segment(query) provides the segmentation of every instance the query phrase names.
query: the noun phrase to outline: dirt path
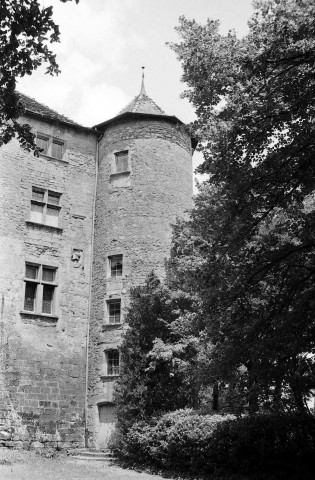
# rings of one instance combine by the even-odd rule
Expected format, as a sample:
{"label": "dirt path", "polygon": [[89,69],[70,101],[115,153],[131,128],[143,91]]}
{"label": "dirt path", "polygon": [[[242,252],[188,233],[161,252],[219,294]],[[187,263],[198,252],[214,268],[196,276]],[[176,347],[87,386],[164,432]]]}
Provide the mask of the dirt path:
{"label": "dirt path", "polygon": [[145,473],[141,473],[131,470],[123,469],[119,467],[102,462],[79,460],[62,456],[58,458],[43,458],[33,452],[17,451],[0,448],[0,480],[130,480],[162,480],[162,477]]}

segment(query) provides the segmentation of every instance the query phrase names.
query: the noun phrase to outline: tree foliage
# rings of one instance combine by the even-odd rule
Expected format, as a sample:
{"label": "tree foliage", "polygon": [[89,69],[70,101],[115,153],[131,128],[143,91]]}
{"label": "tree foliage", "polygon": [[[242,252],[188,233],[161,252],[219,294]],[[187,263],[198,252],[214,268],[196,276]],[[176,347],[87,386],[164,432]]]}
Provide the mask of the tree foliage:
{"label": "tree foliage", "polygon": [[[59,70],[55,55],[49,45],[58,41],[60,37],[59,27],[53,22],[53,6],[43,7],[42,2],[35,0],[1,0],[0,5],[0,56],[1,60],[0,71],[0,146],[9,142],[13,137],[17,136],[22,146],[28,150],[35,149],[34,138],[29,125],[19,123],[18,119],[24,110],[16,90],[17,79],[30,74],[44,63],[48,64],[46,73],[53,75],[58,74]],[[72,0],[60,0],[64,3]],[[77,4],[80,0],[75,0]]]}
{"label": "tree foliage", "polygon": [[209,377],[224,380],[241,389],[243,398],[253,413],[261,406],[272,409],[305,409],[305,397],[315,384],[314,364],[315,344],[314,297],[315,254],[315,153],[314,149],[315,49],[315,4],[306,0],[259,0],[254,3],[255,12],[249,23],[249,34],[240,40],[233,31],[224,36],[219,33],[219,22],[210,20],[204,26],[182,17],[177,30],[181,38],[180,43],[171,45],[183,67],[183,80],[189,87],[183,94],[196,107],[197,119],[191,129],[199,140],[205,160],[198,170],[209,175],[196,200],[190,221],[178,225],[175,231],[173,259],[179,284],[186,290],[199,296],[201,307],[199,311],[200,337],[214,345],[209,358]]}
{"label": "tree foliage", "polygon": [[120,351],[121,362],[120,375],[118,380],[114,397],[117,407],[118,421],[123,432],[127,430],[134,421],[146,419],[155,415],[187,406],[192,406],[194,401],[194,384],[191,380],[191,374],[190,365],[196,354],[193,337],[187,335],[183,338],[182,331],[183,327],[179,328],[179,313],[186,310],[191,301],[188,296],[176,291],[171,292],[169,288],[161,284],[157,277],[152,273],[148,277],[144,285],[131,289],[131,303],[125,321],[129,324]]}

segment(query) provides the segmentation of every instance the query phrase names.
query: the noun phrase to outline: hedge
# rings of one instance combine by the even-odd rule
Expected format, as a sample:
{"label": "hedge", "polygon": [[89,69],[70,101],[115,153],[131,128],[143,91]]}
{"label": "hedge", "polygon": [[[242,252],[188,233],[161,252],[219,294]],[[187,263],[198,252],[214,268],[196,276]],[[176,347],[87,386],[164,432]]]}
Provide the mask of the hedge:
{"label": "hedge", "polygon": [[293,473],[314,471],[315,463],[315,418],[308,415],[258,415],[251,417],[246,417],[218,426],[212,437],[210,446],[211,454],[215,460],[216,468],[227,469],[241,473],[262,472],[282,472]]}
{"label": "hedge", "polygon": [[315,470],[315,418],[307,415],[259,415],[237,419],[230,415],[200,415],[191,410],[179,410],[165,415],[158,419],[152,419],[149,423],[141,422],[134,424],[120,443],[120,454],[130,462],[149,464],[159,467],[172,468],[176,470],[203,473],[221,472],[248,473],[276,472],[299,473],[303,475]]}
{"label": "hedge", "polygon": [[120,449],[122,456],[130,461],[142,463],[146,463],[183,470],[202,468],[205,462],[206,451],[217,425],[235,417],[230,415],[225,416],[217,415],[199,415],[191,409],[185,409],[166,414],[158,419],[152,419],[150,423],[141,422],[135,423],[121,442]]}

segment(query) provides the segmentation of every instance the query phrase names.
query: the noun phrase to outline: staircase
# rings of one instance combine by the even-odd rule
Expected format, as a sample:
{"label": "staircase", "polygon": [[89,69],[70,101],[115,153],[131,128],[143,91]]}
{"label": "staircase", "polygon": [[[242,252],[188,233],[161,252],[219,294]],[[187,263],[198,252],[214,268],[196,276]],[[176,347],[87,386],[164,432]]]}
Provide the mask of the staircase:
{"label": "staircase", "polygon": [[110,450],[100,450],[85,448],[78,448],[76,449],[70,449],[66,452],[68,456],[78,460],[88,460],[108,462],[112,461],[115,457],[114,456]]}

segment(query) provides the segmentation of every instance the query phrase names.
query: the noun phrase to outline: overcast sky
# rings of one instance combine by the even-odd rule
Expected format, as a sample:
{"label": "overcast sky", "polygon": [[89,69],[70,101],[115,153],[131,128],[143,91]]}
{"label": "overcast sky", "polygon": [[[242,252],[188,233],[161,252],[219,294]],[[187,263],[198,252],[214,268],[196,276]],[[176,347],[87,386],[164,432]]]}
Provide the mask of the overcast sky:
{"label": "overcast sky", "polygon": [[225,33],[230,29],[235,29],[239,37],[245,35],[248,30],[247,23],[252,11],[251,0],[81,0],[77,6],[74,1],[63,4],[58,0],[40,0],[44,6],[54,5],[54,21],[60,26],[61,42],[53,46],[62,73],[57,77],[46,76],[44,67],[38,70],[31,76],[20,79],[18,86],[19,90],[85,126],[91,126],[113,117],[140,91],[141,77],[141,66],[145,66],[145,82],[147,94],[169,115],[175,115],[187,124],[194,119],[194,112],[187,100],[180,99],[180,94],[186,86],[180,82],[181,67],[174,53],[164,43],[177,41],[178,37],[174,29],[181,14],[205,24],[206,18],[219,19],[221,24],[221,32]]}

